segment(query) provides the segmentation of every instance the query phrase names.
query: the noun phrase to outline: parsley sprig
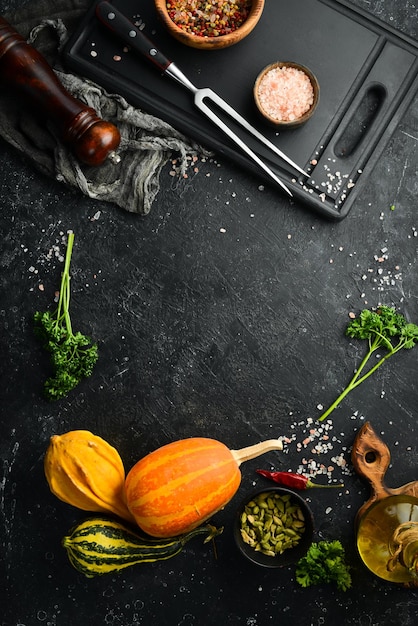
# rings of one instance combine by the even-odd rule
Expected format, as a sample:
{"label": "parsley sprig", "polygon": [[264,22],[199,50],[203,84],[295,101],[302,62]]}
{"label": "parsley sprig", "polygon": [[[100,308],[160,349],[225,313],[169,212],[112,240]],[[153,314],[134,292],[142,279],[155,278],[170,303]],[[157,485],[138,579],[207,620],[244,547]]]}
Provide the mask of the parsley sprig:
{"label": "parsley sprig", "polygon": [[70,267],[74,238],[74,233],[69,230],[64,269],[62,275],[57,309],[54,313],[48,312],[38,312],[34,314],[35,332],[42,342],[45,349],[50,353],[53,375],[46,380],[44,390],[46,397],[51,400],[57,400],[66,396],[82,379],[91,375],[95,364],[98,358],[98,351],[97,344],[93,343],[89,337],[79,332],[73,333],[69,309],[70,305]]}
{"label": "parsley sprig", "polygon": [[296,580],[302,587],[306,587],[323,583],[335,583],[340,591],[346,591],[352,586],[352,580],[348,565],[345,560],[345,551],[340,541],[336,540],[331,541],[322,541],[312,543],[306,555],[299,560],[296,567]]}
{"label": "parsley sprig", "polygon": [[[366,309],[361,312],[359,317],[352,320],[347,327],[345,334],[355,339],[366,340],[368,345],[367,351],[349,384],[328,409],[320,416],[319,421],[325,420],[347,395],[351,391],[362,383],[391,357],[402,349],[412,349],[418,341],[418,324],[408,323],[402,314],[396,312],[394,308],[382,305],[375,311]],[[385,351],[375,364],[367,369],[370,359],[377,350]]]}

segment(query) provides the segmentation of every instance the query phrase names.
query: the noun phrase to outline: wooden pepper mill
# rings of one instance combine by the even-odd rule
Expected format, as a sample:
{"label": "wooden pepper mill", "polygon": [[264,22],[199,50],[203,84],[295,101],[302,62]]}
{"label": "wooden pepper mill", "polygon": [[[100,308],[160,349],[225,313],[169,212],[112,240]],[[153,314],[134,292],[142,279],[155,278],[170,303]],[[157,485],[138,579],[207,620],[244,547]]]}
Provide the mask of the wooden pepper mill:
{"label": "wooden pepper mill", "polygon": [[61,140],[70,147],[75,156],[82,162],[91,166],[101,165],[108,157],[113,157],[120,142],[120,132],[113,124],[98,117],[94,109],[87,106],[70,94],[60,82],[44,57],[21,36],[4,18],[0,16],[0,85],[12,91],[34,110],[41,118],[52,123]]}
{"label": "wooden pepper mill", "polygon": [[360,430],[355,440],[352,451],[352,460],[355,470],[368,481],[372,490],[370,498],[359,510],[356,517],[357,546],[361,557],[366,566],[375,574],[381,578],[391,582],[403,584],[408,587],[418,587],[418,481],[414,481],[397,488],[388,488],[383,480],[390,463],[390,451],[368,422]]}

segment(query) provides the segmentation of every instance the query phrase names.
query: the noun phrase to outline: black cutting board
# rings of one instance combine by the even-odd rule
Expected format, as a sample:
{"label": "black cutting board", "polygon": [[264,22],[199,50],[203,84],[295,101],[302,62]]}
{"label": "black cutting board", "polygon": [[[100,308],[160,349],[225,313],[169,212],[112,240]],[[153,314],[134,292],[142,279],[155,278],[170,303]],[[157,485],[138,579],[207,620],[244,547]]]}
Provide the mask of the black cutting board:
{"label": "black cutting board", "polygon": [[[372,169],[417,90],[418,82],[418,42],[371,18],[342,0],[266,0],[264,12],[254,31],[244,40],[229,48],[218,50],[198,50],[184,46],[169,35],[159,20],[152,0],[114,0],[114,5],[143,29],[144,33],[173,61],[197,87],[210,87],[245,117],[284,152],[312,175],[310,179],[293,175],[294,171],[250,136],[233,127],[289,187],[294,196],[319,213],[338,220],[345,217],[357,199]],[[271,179],[194,106],[192,95],[170,78],[161,74],[150,62],[130,51],[99,23],[95,16],[95,1],[66,46],[64,60],[68,68],[100,84],[110,92],[121,94],[134,105],[169,122],[183,133],[232,160],[273,185]],[[320,103],[312,118],[302,127],[278,132],[261,119],[253,101],[252,92],[254,81],[263,67],[277,60],[291,60],[308,66],[316,75],[320,85]]]}

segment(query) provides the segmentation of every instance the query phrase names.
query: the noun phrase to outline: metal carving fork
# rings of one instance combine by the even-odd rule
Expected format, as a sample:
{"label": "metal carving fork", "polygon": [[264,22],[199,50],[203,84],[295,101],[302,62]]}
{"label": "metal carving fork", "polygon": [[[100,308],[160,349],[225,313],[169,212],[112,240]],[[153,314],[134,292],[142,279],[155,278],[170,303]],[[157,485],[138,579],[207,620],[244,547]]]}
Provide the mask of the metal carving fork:
{"label": "metal carving fork", "polygon": [[100,22],[117,36],[133,50],[140,53],[153,63],[157,68],[189,90],[194,96],[194,102],[197,108],[203,113],[232,140],[262,169],[292,197],[292,192],[288,188],[278,177],[240,137],[206,104],[205,100],[210,101],[222,110],[272,151],[303,175],[309,175],[256,129],[244,118],[210,88],[197,88],[172,61],[167,58],[133,23],[109,2],[103,1],[96,6],[96,15]]}

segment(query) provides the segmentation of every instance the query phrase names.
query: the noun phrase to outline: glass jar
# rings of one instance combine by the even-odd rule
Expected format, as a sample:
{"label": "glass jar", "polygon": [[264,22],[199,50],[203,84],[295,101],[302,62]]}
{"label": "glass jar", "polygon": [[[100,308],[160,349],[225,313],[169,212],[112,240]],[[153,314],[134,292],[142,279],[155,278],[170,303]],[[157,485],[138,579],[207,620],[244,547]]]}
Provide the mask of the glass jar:
{"label": "glass jar", "polygon": [[403,583],[409,586],[418,586],[418,497],[406,495],[395,495],[378,500],[363,515],[358,524],[357,533],[357,545],[360,556],[365,564],[375,575],[390,582]]}

